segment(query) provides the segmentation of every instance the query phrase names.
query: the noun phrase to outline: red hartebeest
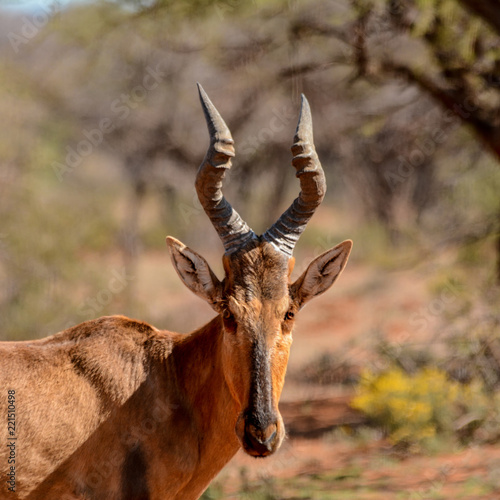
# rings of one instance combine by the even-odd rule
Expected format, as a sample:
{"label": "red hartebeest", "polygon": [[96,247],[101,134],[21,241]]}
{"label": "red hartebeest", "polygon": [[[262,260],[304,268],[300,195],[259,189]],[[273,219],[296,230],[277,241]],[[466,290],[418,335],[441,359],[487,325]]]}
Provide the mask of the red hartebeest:
{"label": "red hartebeest", "polygon": [[[91,320],[44,339],[0,344],[0,411],[4,422],[1,426],[0,466],[2,471],[1,498],[53,500],[186,500],[198,498],[221,469],[241,447],[250,455],[263,458],[278,450],[285,433],[278,406],[292,340],[291,333],[297,311],[310,299],[328,290],[345,266],[352,244],[348,240],[318,256],[295,282],[289,281],[294,261],[291,251],[326,192],[325,177],[313,145],[311,116],[308,103],[304,96],[292,151],[301,189],[299,196],[272,227],[257,237],[222,195],[222,181],[234,155],[233,140],[226,125],[202,88],[198,88],[210,135],[210,146],[197,174],[196,185],[199,199],[224,244],[224,280],[218,280],[203,257],[170,236],[166,239],[174,267],[186,286],[209,303],[218,316],[188,336],[159,330],[143,322],[116,315]],[[6,424],[8,412],[14,425]]]}

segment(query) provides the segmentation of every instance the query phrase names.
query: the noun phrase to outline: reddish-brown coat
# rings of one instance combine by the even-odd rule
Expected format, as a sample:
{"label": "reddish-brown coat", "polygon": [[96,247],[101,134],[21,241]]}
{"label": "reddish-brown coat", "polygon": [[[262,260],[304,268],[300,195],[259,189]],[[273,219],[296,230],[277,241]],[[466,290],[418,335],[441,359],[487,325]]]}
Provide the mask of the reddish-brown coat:
{"label": "reddish-brown coat", "polygon": [[[277,407],[284,381],[294,319],[287,312],[297,312],[304,302],[304,292],[312,299],[311,284],[319,279],[314,265],[318,258],[295,284],[289,284],[289,275],[294,264],[274,250],[270,244],[253,242],[245,252],[224,258],[227,277],[220,283],[211,272],[213,289],[205,283],[205,299],[220,313],[208,324],[188,335],[159,330],[145,323],[120,316],[105,317],[83,323],[47,338],[33,341],[0,343],[0,378],[3,388],[16,390],[17,449],[16,492],[8,492],[11,499],[76,500],[129,500],[130,496],[151,500],[198,498],[214,477],[248,439],[245,434],[251,424],[276,417],[277,434],[267,449],[247,447],[246,452],[255,455],[266,455],[276,450],[284,436],[284,427]],[[179,253],[178,259],[190,259],[190,273],[207,275],[202,258],[184,246],[169,249]],[[337,261],[336,274],[345,266],[351,243],[343,243],[332,254]],[[192,276],[187,280],[181,265],[180,275],[189,287],[203,296]],[[7,463],[6,446],[0,447],[0,463]],[[5,415],[7,398],[1,397],[0,412]],[[7,497],[7,482],[2,481],[1,498]],[[268,365],[270,377],[264,377],[263,363]],[[8,441],[3,426],[2,443]],[[309,282],[308,290],[298,283]],[[254,360],[259,351],[260,361]]]}

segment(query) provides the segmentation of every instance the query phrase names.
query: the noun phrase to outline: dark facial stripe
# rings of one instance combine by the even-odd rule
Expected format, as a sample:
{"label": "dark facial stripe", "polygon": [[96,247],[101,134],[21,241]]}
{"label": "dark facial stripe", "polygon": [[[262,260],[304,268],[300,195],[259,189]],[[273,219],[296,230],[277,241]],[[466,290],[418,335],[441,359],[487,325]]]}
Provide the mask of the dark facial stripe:
{"label": "dark facial stripe", "polygon": [[246,417],[247,423],[252,425],[259,429],[265,429],[276,420],[272,403],[272,383],[270,362],[264,334],[260,334],[252,345],[252,358],[251,381],[249,406],[246,413]]}
{"label": "dark facial stripe", "polygon": [[143,450],[138,444],[137,446],[130,450],[126,457],[123,465],[121,482],[122,488],[122,500],[150,500],[150,496],[147,481],[146,472],[147,474],[147,465]]}

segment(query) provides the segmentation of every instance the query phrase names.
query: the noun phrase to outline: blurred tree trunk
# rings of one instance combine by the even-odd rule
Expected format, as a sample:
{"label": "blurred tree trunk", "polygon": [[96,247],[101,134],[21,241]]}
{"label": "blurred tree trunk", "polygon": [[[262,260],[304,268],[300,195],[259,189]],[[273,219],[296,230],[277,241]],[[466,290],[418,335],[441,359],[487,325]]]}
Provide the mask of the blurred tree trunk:
{"label": "blurred tree trunk", "polygon": [[[436,3],[433,20],[422,33],[422,38],[426,43],[439,67],[439,78],[434,78],[405,64],[397,63],[387,59],[382,62],[381,69],[390,74],[403,77],[411,83],[417,84],[422,90],[428,93],[445,108],[471,127],[479,139],[496,157],[500,164],[500,110],[498,106],[489,104],[492,100],[483,98],[486,91],[495,96],[494,102],[499,100],[500,78],[500,59],[498,55],[498,40],[495,44],[496,51],[493,63],[476,64],[486,55],[488,44],[480,29],[471,37],[472,57],[468,65],[461,53],[452,46],[445,36],[447,20]],[[461,4],[471,13],[493,29],[496,35],[500,37],[500,4],[496,1],[459,0]],[[400,0],[396,3],[390,0],[388,4],[388,11],[397,29],[410,30],[416,26],[410,11],[416,6],[413,0]],[[500,212],[499,210],[496,240],[496,280],[500,285]],[[364,24],[364,14],[359,17]]]}

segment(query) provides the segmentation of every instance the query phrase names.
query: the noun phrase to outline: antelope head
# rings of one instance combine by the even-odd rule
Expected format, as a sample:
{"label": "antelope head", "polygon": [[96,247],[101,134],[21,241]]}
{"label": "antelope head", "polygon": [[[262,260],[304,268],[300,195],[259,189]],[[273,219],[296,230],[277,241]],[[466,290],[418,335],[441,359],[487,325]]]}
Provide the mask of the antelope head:
{"label": "antelope head", "polygon": [[313,144],[311,115],[308,101],[302,96],[301,111],[292,149],[293,157],[292,162],[300,182],[301,192],[292,204],[272,226],[261,236],[256,235],[222,195],[222,183],[235,152],[230,131],[203,89],[199,85],[199,93],[210,136],[210,146],[197,174],[196,187],[200,202],[219,235],[226,251],[222,259],[226,277],[220,282],[204,258],[174,238],[168,237],[167,242],[175,269],[184,283],[190,290],[204,299],[220,315],[222,343],[222,361],[225,380],[240,412],[235,427],[236,434],[244,450],[250,455],[258,457],[268,456],[278,449],[285,434],[283,422],[278,409],[278,403],[283,386],[292,338],[291,333],[297,313],[309,300],[330,288],[345,266],[353,243],[348,240],[327,251],[312,261],[303,274],[293,283],[290,278],[294,264],[293,249],[305,227],[324,197],[326,189],[325,176]]}

